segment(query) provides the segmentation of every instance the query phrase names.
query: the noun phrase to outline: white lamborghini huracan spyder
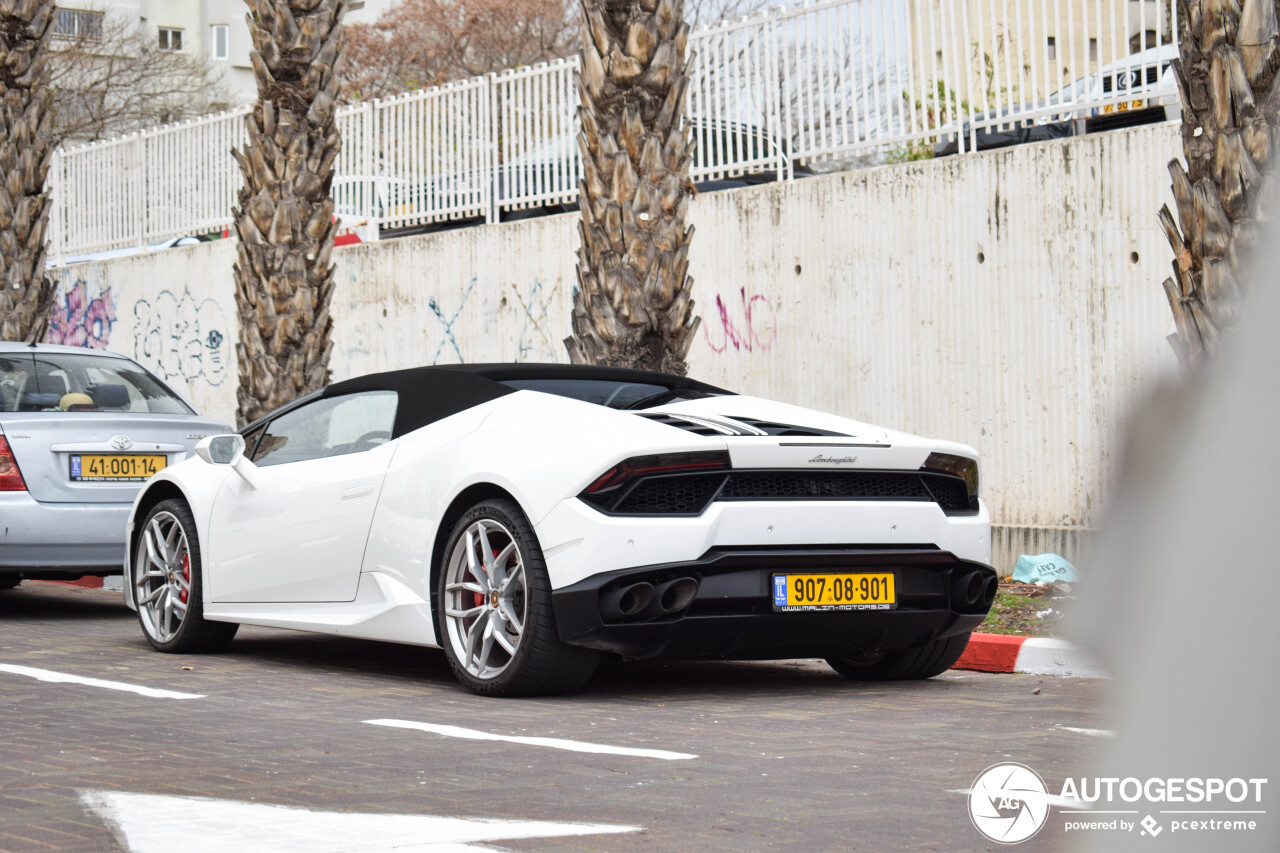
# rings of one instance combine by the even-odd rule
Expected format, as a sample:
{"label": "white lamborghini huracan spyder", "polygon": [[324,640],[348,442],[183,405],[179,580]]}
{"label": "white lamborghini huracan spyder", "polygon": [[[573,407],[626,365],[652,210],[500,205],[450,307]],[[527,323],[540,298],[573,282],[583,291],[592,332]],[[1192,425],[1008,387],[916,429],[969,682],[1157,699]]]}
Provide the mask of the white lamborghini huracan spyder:
{"label": "white lamborghini huracan spyder", "polygon": [[978,495],[977,453],[965,445],[919,438],[800,407],[734,394],[685,378],[628,370],[560,365],[458,365],[401,370],[339,382],[278,409],[236,434],[203,439],[195,457],[161,470],[138,496],[129,520],[125,594],[152,646],[167,652],[194,652],[225,647],[241,622],[443,648],[458,679],[477,694],[524,695],[574,690],[588,681],[602,653],[636,657],[763,659],[821,657],[850,679],[930,678],[953,664],[992,604],[997,578],[989,566],[990,518]]}

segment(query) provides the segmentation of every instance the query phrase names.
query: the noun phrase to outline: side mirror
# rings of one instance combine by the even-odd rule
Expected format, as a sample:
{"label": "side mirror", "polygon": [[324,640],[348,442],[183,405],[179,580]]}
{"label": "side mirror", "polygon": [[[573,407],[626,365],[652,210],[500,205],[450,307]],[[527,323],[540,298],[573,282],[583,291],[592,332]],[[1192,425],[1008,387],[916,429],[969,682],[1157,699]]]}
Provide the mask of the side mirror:
{"label": "side mirror", "polygon": [[237,434],[228,434],[207,437],[198,442],[195,448],[195,452],[205,463],[220,465],[234,465],[243,455],[245,444],[243,437]]}
{"label": "side mirror", "polygon": [[207,464],[230,466],[249,488],[255,489],[259,486],[255,473],[257,469],[250,460],[244,456],[245,444],[243,437],[237,434],[229,434],[206,437],[197,443],[195,453]]}

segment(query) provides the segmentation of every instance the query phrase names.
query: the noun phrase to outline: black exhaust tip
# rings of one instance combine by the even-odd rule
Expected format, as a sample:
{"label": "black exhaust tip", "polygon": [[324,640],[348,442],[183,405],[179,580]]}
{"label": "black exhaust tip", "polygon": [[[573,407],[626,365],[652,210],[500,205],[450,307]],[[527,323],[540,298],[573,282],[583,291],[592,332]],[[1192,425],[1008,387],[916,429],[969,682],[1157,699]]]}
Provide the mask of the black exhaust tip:
{"label": "black exhaust tip", "polygon": [[969,604],[976,604],[983,594],[983,578],[980,573],[974,572],[966,585],[966,598]]}
{"label": "black exhaust tip", "polygon": [[659,585],[655,591],[660,609],[667,614],[683,610],[691,604],[698,590],[698,581],[690,577],[685,577],[664,583]]}
{"label": "black exhaust tip", "polygon": [[983,578],[980,572],[975,571],[956,577],[952,583],[952,603],[954,608],[970,608],[977,604],[979,600],[984,594],[984,587]]}
{"label": "black exhaust tip", "polygon": [[646,582],[640,582],[618,588],[605,593],[601,598],[601,613],[607,619],[627,619],[635,617],[648,608],[654,598],[655,591],[653,586]]}
{"label": "black exhaust tip", "polygon": [[984,606],[990,608],[994,601],[998,586],[997,578],[993,576],[988,576],[983,585],[982,599]]}

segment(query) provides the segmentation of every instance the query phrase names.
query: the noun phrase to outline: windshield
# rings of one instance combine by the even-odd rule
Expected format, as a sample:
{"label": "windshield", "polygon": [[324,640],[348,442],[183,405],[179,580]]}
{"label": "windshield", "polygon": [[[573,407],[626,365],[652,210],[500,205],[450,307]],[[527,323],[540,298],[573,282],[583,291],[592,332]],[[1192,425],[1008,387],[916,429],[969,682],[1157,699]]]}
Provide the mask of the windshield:
{"label": "windshield", "polygon": [[683,399],[696,399],[715,395],[702,390],[687,388],[674,389],[666,385],[598,379],[564,379],[530,378],[498,380],[504,385],[519,390],[531,390],[575,399],[615,409],[632,409],[668,403]]}
{"label": "windshield", "polygon": [[193,414],[191,409],[153,377],[128,360],[93,354],[67,354],[36,351],[32,353],[0,353],[0,412],[114,412],[148,414]]}

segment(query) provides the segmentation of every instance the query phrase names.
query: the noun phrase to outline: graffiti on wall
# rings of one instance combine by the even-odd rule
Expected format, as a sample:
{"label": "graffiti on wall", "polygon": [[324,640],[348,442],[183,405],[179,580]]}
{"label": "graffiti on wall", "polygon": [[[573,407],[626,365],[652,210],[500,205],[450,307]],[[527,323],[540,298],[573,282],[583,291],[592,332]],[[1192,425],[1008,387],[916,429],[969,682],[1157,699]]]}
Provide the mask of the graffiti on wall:
{"label": "graffiti on wall", "polygon": [[88,284],[84,279],[76,279],[73,285],[59,293],[50,315],[49,327],[45,339],[47,343],[104,350],[110,342],[111,330],[116,320],[115,300],[110,287],[101,288],[91,296]]}
{"label": "graffiti on wall", "polygon": [[451,345],[459,363],[465,362],[453,328],[477,283],[474,277],[463,295],[457,308],[449,319],[445,318],[444,312],[434,297],[429,299],[428,307],[433,314],[443,327],[443,337],[432,359],[432,365],[438,364],[446,346]]}
{"label": "graffiti on wall", "polygon": [[749,297],[744,287],[739,289],[740,305],[731,299],[728,306],[718,293],[715,298],[715,310],[711,316],[704,318],[702,325],[707,343],[714,352],[723,353],[731,347],[734,351],[761,352],[769,350],[777,336],[774,308],[765,295],[755,294]]}
{"label": "graffiti on wall", "polygon": [[211,297],[199,301],[185,288],[179,296],[168,290],[162,291],[152,299],[140,299],[134,305],[135,327],[135,357],[167,380],[182,380],[188,383],[201,379],[215,387],[223,382],[229,369],[233,351],[229,334],[232,330],[221,307]]}
{"label": "graffiti on wall", "polygon": [[521,295],[515,284],[511,285],[522,321],[515,360],[519,362],[531,361],[556,362],[564,352],[552,338],[550,318],[551,295],[543,287],[541,282],[536,279],[527,297]]}

